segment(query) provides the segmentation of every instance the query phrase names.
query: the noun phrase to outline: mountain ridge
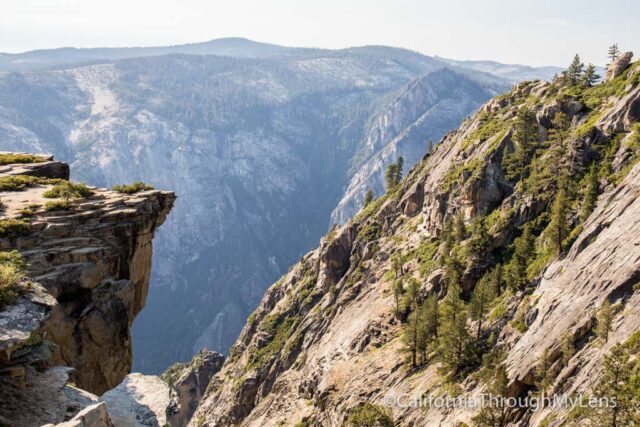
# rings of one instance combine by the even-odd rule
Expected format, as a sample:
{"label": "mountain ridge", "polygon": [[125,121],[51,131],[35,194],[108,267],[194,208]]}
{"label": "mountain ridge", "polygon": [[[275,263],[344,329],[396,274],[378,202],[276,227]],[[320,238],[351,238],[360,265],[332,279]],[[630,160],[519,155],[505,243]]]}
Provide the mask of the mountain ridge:
{"label": "mountain ridge", "polygon": [[[266,286],[282,274],[289,265],[314,246],[330,225],[330,216],[349,187],[351,178],[371,155],[365,147],[369,131],[392,135],[376,122],[406,84],[444,66],[441,62],[414,52],[379,46],[343,51],[313,51],[258,59],[176,54],[123,59],[100,64],[64,67],[55,70],[0,73],[0,144],[8,150],[49,152],[71,163],[74,178],[102,187],[140,179],[180,194],[172,214],[158,236],[149,308],[141,313],[133,327],[136,370],[158,373],[174,362],[188,360],[203,347],[225,352],[235,339],[248,314],[258,302]],[[374,172],[364,174],[348,205],[356,210],[367,187],[379,186],[385,162],[394,161],[397,153],[407,154],[407,166],[420,157],[415,148],[422,151],[428,137],[437,140],[457,123],[446,116],[462,118],[498,91],[507,90],[508,84],[501,79],[474,71],[464,73],[457,67],[458,76],[437,92],[442,99],[418,124],[398,115],[387,123],[404,136],[375,159]],[[420,97],[406,97],[407,112],[420,105]],[[451,97],[456,87],[486,87]],[[409,114],[416,120],[427,111]],[[381,140],[376,147],[382,147],[390,141]],[[167,336],[177,344],[169,346]]]}
{"label": "mountain ridge", "polygon": [[505,409],[474,405],[460,407],[428,406],[429,399],[473,399],[489,392],[498,397],[524,399],[542,394],[635,399],[624,414],[627,425],[633,425],[637,408],[637,388],[616,390],[602,369],[611,369],[609,376],[626,360],[637,361],[640,320],[637,316],[640,232],[638,228],[640,159],[640,62],[621,67],[603,83],[589,88],[571,82],[565,73],[553,82],[525,82],[484,104],[479,111],[449,134],[400,183],[329,234],[268,290],[259,306],[249,318],[221,371],[214,378],[190,426],[237,425],[355,425],[371,418],[384,425],[514,425],[555,426],[580,425],[612,415],[609,407],[587,412],[574,408],[531,405]]}

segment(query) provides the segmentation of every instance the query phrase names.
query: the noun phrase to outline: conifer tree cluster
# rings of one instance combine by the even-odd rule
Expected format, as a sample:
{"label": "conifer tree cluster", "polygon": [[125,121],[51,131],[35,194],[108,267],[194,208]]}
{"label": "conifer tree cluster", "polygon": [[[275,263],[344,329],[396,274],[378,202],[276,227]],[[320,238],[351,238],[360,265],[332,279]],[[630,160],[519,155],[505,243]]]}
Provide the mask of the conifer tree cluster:
{"label": "conifer tree cluster", "polygon": [[[465,249],[472,246],[478,251],[484,250],[489,238],[483,223],[474,223],[470,229],[465,223],[462,215],[456,215],[453,220],[447,222],[441,234],[440,264],[445,266],[444,284],[446,288],[446,295],[440,302],[436,294],[422,295],[421,284],[414,276],[406,277],[403,268],[397,265],[397,256],[393,257],[391,263],[396,279],[393,285],[396,316],[403,321],[403,338],[409,367],[416,368],[435,359],[441,363],[444,373],[456,378],[479,364],[481,357],[478,347],[486,347],[478,343],[486,339],[483,335],[483,319],[489,311],[497,289],[502,287],[501,273],[497,270],[482,280],[472,295],[465,300],[461,285],[468,257],[463,254],[461,242],[466,241]],[[477,322],[472,328],[472,321]]]}
{"label": "conifer tree cluster", "polygon": [[597,74],[596,67],[590,62],[586,67],[581,61],[579,54],[576,54],[565,73],[566,73],[567,82],[572,86],[577,86],[579,85],[587,87],[591,87],[600,80],[601,76]]}

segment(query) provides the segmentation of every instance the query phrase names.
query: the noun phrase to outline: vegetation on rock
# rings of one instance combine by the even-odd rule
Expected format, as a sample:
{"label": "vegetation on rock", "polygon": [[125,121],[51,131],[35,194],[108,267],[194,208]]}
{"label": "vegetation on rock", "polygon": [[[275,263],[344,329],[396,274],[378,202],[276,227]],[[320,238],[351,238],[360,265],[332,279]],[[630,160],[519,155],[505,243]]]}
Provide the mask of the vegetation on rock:
{"label": "vegetation on rock", "polygon": [[0,165],[18,164],[39,163],[47,161],[45,157],[29,154],[15,153],[0,153]]}
{"label": "vegetation on rock", "polygon": [[19,294],[19,282],[24,279],[26,265],[21,256],[17,251],[11,251],[9,252],[0,252],[0,309],[12,303]]}
{"label": "vegetation on rock", "polygon": [[145,183],[141,181],[137,181],[131,184],[117,185],[112,186],[112,190],[115,191],[126,194],[132,194],[137,193],[143,191],[154,190],[154,187]]}

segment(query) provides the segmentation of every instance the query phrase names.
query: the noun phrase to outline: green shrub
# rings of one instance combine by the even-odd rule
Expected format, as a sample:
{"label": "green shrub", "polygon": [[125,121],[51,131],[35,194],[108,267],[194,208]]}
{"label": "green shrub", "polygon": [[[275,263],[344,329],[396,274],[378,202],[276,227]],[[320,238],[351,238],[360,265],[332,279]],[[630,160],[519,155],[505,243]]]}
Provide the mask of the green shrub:
{"label": "green shrub", "polygon": [[374,241],[378,239],[380,235],[380,225],[374,221],[370,221],[361,228],[358,234],[357,239],[358,239],[364,242],[369,242]]}
{"label": "green shrub", "polygon": [[393,427],[394,423],[393,418],[390,412],[382,406],[369,403],[365,403],[352,409],[348,419],[348,425],[355,427]]}
{"label": "green shrub", "polygon": [[482,172],[483,166],[483,162],[478,158],[465,162],[458,166],[452,165],[446,174],[443,180],[443,190],[446,192],[455,187],[462,185],[467,179],[479,177]]}
{"label": "green shrub", "polygon": [[435,240],[433,241],[426,241],[420,244],[420,245],[416,250],[416,255],[417,259],[418,259],[421,277],[426,278],[435,268],[437,264],[437,256],[439,245],[439,241]]}
{"label": "green shrub", "polygon": [[359,222],[363,221],[371,216],[381,208],[384,202],[388,199],[389,195],[387,194],[383,194],[368,205],[362,209],[360,211],[353,219],[353,222]]}
{"label": "green shrub", "polygon": [[575,134],[578,138],[586,136],[595,126],[600,119],[604,113],[600,111],[592,111],[586,119],[586,120],[575,129]]}
{"label": "green shrub", "polygon": [[162,373],[160,377],[164,382],[172,387],[182,374],[187,364],[177,362],[173,364]]}
{"label": "green shrub", "polygon": [[507,123],[500,119],[489,119],[484,112],[485,116],[481,119],[482,123],[481,126],[465,139],[462,143],[462,150],[465,150],[471,146],[474,142],[478,141],[483,142],[495,135],[499,134],[504,135],[503,131]]}
{"label": "green shrub", "polygon": [[131,184],[120,185],[116,185],[112,186],[112,190],[115,191],[126,194],[132,194],[143,191],[154,190],[154,187],[147,184],[141,181],[137,181]]}
{"label": "green shrub", "polygon": [[12,303],[19,294],[19,281],[24,278],[24,270],[26,266],[20,254],[16,251],[9,252],[0,252],[0,309]]}
{"label": "green shrub", "polygon": [[0,165],[32,163],[39,163],[47,161],[47,159],[43,157],[29,154],[8,153],[6,154],[0,154]]}
{"label": "green shrub", "polygon": [[5,237],[14,237],[26,235],[30,232],[30,228],[29,224],[25,221],[21,219],[5,219],[0,221],[0,238]]}
{"label": "green shrub", "polygon": [[48,212],[51,211],[59,211],[70,210],[71,208],[69,201],[65,200],[55,200],[53,201],[47,201],[44,207],[44,210]]}
{"label": "green shrub", "polygon": [[297,320],[297,317],[286,317],[283,321],[276,325],[275,326],[274,321],[272,318],[268,320],[267,325],[264,324],[268,316],[261,322],[260,329],[264,330],[268,329],[273,331],[273,336],[270,342],[261,348],[251,354],[248,366],[249,369],[259,369],[265,365],[283,349],[288,339],[290,338],[292,329]]}
{"label": "green shrub", "polygon": [[73,198],[85,198],[89,197],[93,194],[93,190],[89,188],[83,183],[75,183],[68,181],[63,181],[46,191],[43,195],[43,197],[48,198],[62,198],[66,200]]}

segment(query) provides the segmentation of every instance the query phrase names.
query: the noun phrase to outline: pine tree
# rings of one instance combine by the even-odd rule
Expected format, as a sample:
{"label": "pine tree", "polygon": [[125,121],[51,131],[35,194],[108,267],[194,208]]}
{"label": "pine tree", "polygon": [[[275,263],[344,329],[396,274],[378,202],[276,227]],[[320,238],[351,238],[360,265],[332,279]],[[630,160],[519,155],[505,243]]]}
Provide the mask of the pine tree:
{"label": "pine tree", "polygon": [[397,158],[396,165],[396,172],[395,181],[396,185],[400,183],[402,181],[403,175],[404,158],[401,156]]}
{"label": "pine tree", "polygon": [[569,333],[565,333],[562,340],[561,349],[562,358],[561,356],[562,366],[567,366],[570,360],[575,354],[575,349],[572,337]]}
{"label": "pine tree", "polygon": [[548,166],[550,177],[555,181],[558,177],[563,175],[563,162],[565,161],[566,153],[566,143],[570,137],[571,129],[571,124],[567,116],[561,112],[557,112],[552,121],[553,126],[549,133],[551,146],[549,152],[549,156],[546,162]]}
{"label": "pine tree", "polygon": [[385,172],[385,179],[387,193],[393,191],[399,184],[402,179],[403,173],[404,157],[400,156],[395,163],[389,164]]}
{"label": "pine tree", "polygon": [[515,119],[513,139],[516,144],[513,153],[505,156],[503,163],[508,180],[522,179],[527,174],[530,161],[536,148],[539,136],[539,130],[534,111],[522,107],[518,112]]}
{"label": "pine tree", "polygon": [[469,360],[469,347],[471,340],[467,327],[468,313],[466,306],[460,295],[461,291],[458,283],[454,282],[452,283],[447,283],[447,295],[441,305],[441,316],[440,349],[440,353],[444,369],[456,376],[467,364]]}
{"label": "pine tree", "polygon": [[613,310],[608,300],[605,300],[597,314],[597,318],[596,335],[605,343],[608,341],[609,333],[612,329],[613,315],[614,315]]}
{"label": "pine tree", "polygon": [[593,211],[595,207],[597,200],[599,192],[599,181],[598,172],[594,163],[590,169],[589,173],[587,177],[587,186],[585,190],[584,199],[582,205],[581,214],[580,216],[583,223]]}
{"label": "pine tree", "polygon": [[608,51],[609,65],[611,65],[618,57],[620,53],[617,43],[614,43],[613,45],[609,47]]}
{"label": "pine tree", "polygon": [[573,86],[577,85],[580,81],[582,74],[584,66],[580,59],[580,55],[576,54],[566,73],[569,83]]}
{"label": "pine tree", "polygon": [[430,139],[427,144],[427,154],[431,154],[433,151],[434,145],[431,139]]}
{"label": "pine tree", "polygon": [[[481,410],[472,420],[476,427],[506,427],[509,423],[509,417],[512,410],[509,405],[503,404],[491,404],[486,401]],[[490,386],[488,388],[488,394],[493,398],[504,398],[508,397],[508,386],[509,382],[506,368],[504,364],[498,364],[494,370]]]}
{"label": "pine tree", "polygon": [[421,304],[418,310],[419,319],[418,324],[418,335],[417,350],[420,357],[420,363],[423,364],[427,362],[427,355],[430,347],[437,339],[438,321],[438,307],[437,298],[432,293],[423,304]]}
{"label": "pine tree", "polygon": [[375,197],[374,192],[370,189],[368,189],[365,194],[364,201],[364,207],[366,207],[371,203],[372,203]]}
{"label": "pine tree", "polygon": [[462,279],[464,272],[464,267],[458,256],[458,251],[454,249],[446,259],[445,264],[445,274],[444,279],[447,286],[459,285]]}
{"label": "pine tree", "polygon": [[620,344],[616,344],[604,359],[602,376],[594,391],[594,397],[609,402],[609,405],[597,405],[589,411],[588,417],[594,425],[619,427],[640,425],[640,397],[637,390],[638,372],[640,372],[640,364],[637,360],[631,359],[628,349]]}
{"label": "pine tree", "polygon": [[444,224],[443,228],[440,235],[440,239],[443,243],[442,244],[441,255],[439,261],[441,265],[446,265],[446,264],[454,245],[453,224],[451,220],[447,220]]}
{"label": "pine tree", "polygon": [[501,295],[504,285],[503,273],[503,269],[502,264],[497,264],[494,268],[489,275],[489,281],[491,285],[493,295],[497,296]]}
{"label": "pine tree", "polygon": [[477,284],[470,302],[470,306],[471,318],[477,322],[477,326],[476,339],[479,340],[482,332],[482,323],[491,303],[495,296],[493,293],[492,285],[486,275],[484,275]]}
{"label": "pine tree", "polygon": [[542,393],[546,392],[553,383],[553,377],[551,371],[551,362],[549,349],[545,348],[539,360],[536,369],[537,384],[538,390]]}
{"label": "pine tree", "polygon": [[562,182],[557,192],[552,208],[551,215],[551,220],[548,229],[552,247],[556,250],[557,255],[561,255],[563,250],[563,242],[567,235],[567,230],[568,226],[567,222],[568,202],[566,194],[565,186]]}
{"label": "pine tree", "polygon": [[530,262],[533,258],[535,254],[535,241],[530,224],[526,224],[521,236],[515,239],[514,246],[514,254],[510,264],[510,271],[512,274],[511,280],[513,285],[516,289],[520,289],[527,281],[528,278],[527,269]]}
{"label": "pine tree", "polygon": [[467,231],[462,212],[459,212],[455,217],[453,228],[454,237],[457,242],[460,242],[465,240],[467,236]]}
{"label": "pine tree", "polygon": [[601,77],[601,76],[597,74],[596,69],[594,65],[590,63],[586,68],[582,77],[582,81],[585,86],[590,87],[594,85]]}
{"label": "pine tree", "polygon": [[437,296],[435,294],[431,294],[426,300],[424,304],[425,316],[424,318],[425,322],[425,331],[427,336],[429,340],[433,341],[438,339],[439,319],[439,305]]}
{"label": "pine tree", "polygon": [[397,253],[391,257],[392,270],[393,269],[396,280],[404,275],[404,260],[401,254]]}
{"label": "pine tree", "polygon": [[394,299],[395,307],[395,315],[398,320],[401,320],[402,315],[401,314],[401,303],[404,292],[404,288],[402,280],[395,280],[393,286]]}
{"label": "pine tree", "polygon": [[420,308],[419,294],[420,286],[416,279],[412,277],[408,281],[407,291],[405,295],[408,307],[410,307],[411,311],[407,323],[404,328],[403,340],[405,344],[405,350],[410,354],[410,358],[412,369],[418,366],[417,357],[420,350],[419,346],[421,333],[420,328],[420,317],[419,306]]}
{"label": "pine tree", "polygon": [[393,191],[397,185],[396,176],[397,178],[397,167],[396,163],[390,163],[387,167],[385,174],[386,191],[389,192]]}
{"label": "pine tree", "polygon": [[469,260],[471,260],[472,266],[474,266],[486,259],[486,255],[491,246],[491,238],[487,230],[485,223],[484,218],[476,217],[473,221],[471,227],[471,231],[468,243],[465,246],[465,257]]}

